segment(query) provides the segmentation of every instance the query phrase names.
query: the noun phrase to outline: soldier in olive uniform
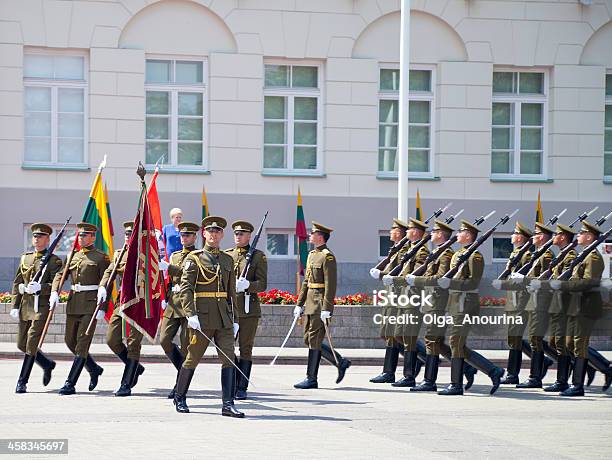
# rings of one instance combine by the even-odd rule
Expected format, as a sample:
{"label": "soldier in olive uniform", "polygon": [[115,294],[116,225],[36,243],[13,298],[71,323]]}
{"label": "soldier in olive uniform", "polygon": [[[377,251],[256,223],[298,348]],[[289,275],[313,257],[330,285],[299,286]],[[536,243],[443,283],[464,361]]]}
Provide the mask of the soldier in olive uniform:
{"label": "soldier in olive uniform", "polygon": [[[422,319],[420,305],[410,305],[404,307],[398,305],[397,312],[398,316],[407,314],[413,320],[408,324],[397,324],[395,330],[396,341],[401,339],[404,346],[403,378],[391,385],[397,387],[414,387],[416,383],[418,356],[417,341]],[[410,297],[414,295],[419,296],[422,290],[408,287],[405,276],[411,273],[418,266],[423,264],[429,253],[427,246],[423,245],[403,266],[399,276],[393,277],[389,275],[383,276],[383,283],[387,286],[393,285],[395,289],[400,289],[402,293]],[[427,224],[415,218],[410,218],[408,225],[409,252],[426,236]]]}
{"label": "soldier in olive uniform", "polygon": [[[570,302],[568,310],[566,345],[569,352],[575,356],[575,361],[571,387],[561,392],[561,396],[584,396],[584,380],[587,370],[589,355],[589,339],[596,322],[602,315],[602,308],[603,304],[599,287],[604,269],[603,258],[596,248],[587,255],[585,259],[574,267],[569,281],[550,280],[550,288],[570,294]],[[599,237],[601,230],[596,226],[584,220],[578,238],[578,244],[584,248],[590,244]],[[607,381],[611,371],[607,368],[603,370]]]}
{"label": "soldier in olive uniform", "polygon": [[295,388],[302,389],[318,388],[318,370],[321,357],[336,367],[339,373],[335,383],[340,383],[351,364],[350,360],[343,358],[338,352],[334,354],[329,346],[322,343],[333,312],[337,281],[337,266],[335,257],[326,244],[333,229],[313,221],[310,236],[310,242],[316,248],[309,253],[306,266],[306,272],[294,312],[294,316],[306,315],[306,321],[304,327],[304,342],[309,349],[307,375],[304,380],[294,385]]}
{"label": "soldier in olive uniform", "polygon": [[231,257],[220,250],[219,245],[223,237],[223,230],[227,224],[223,217],[209,216],[202,220],[203,235],[205,242],[204,249],[190,252],[183,266],[183,273],[181,279],[181,304],[187,318],[190,336],[186,359],[183,363],[178,376],[174,403],[178,412],[189,412],[186,400],[186,395],[196,367],[209,345],[209,339],[213,340],[219,351],[219,357],[222,363],[221,379],[222,389],[222,415],[241,418],[245,415],[234,407],[234,398],[236,381],[235,372],[234,336],[239,331],[234,309],[236,302],[236,289],[233,262]]}
{"label": "soldier in olive uniform", "polygon": [[[72,283],[66,309],[65,343],[75,357],[66,382],[59,392],[62,395],[74,394],[76,384],[84,365],[90,374],[89,392],[94,390],[104,369],[97,365],[89,353],[89,348],[94,334],[86,335],[86,331],[97,306],[97,293],[100,282],[110,263],[109,256],[94,247],[97,230],[97,226],[84,222],[77,224],[78,234],[78,242],[81,249],[73,255],[68,267]],[[61,273],[57,273],[53,282],[50,302],[54,305],[59,299]],[[96,320],[103,320],[108,303],[102,302],[101,308],[96,315]]]}
{"label": "soldier in olive uniform", "polygon": [[48,358],[42,351],[38,350],[38,344],[48,316],[50,311],[49,301],[51,292],[51,283],[56,274],[61,272],[62,262],[60,258],[55,255],[51,255],[41,277],[36,281],[32,280],[39,270],[43,259],[47,254],[50,236],[52,232],[51,227],[43,223],[36,223],[31,226],[33,251],[22,254],[13,284],[12,293],[13,304],[10,313],[11,317],[19,320],[17,339],[17,346],[25,355],[15,392],[24,394],[34,362],[38,363],[43,370],[43,385],[46,386],[50,382],[52,371],[57,364]]}
{"label": "soldier in olive uniform", "polygon": [[240,358],[237,364],[245,375],[237,374],[237,389],[235,399],[242,400],[247,399],[248,380],[251,374],[252,362],[252,352],[259,320],[261,316],[261,310],[258,293],[266,291],[267,283],[267,262],[265,254],[261,250],[254,249],[248,270],[245,277],[241,276],[246,264],[246,256],[250,249],[249,241],[254,228],[251,223],[244,221],[237,221],[232,224],[234,234],[235,248],[224,251],[233,258],[234,266],[234,272],[236,277],[237,303],[235,312],[238,318],[239,328],[238,338],[240,353]]}
{"label": "soldier in olive uniform", "polygon": [[[394,327],[386,322],[382,323],[380,333],[381,337],[385,342],[385,355],[382,373],[377,376],[370,379],[371,383],[391,383],[395,382],[395,373],[397,366],[400,352],[403,354],[404,347],[403,343],[396,341],[394,334]],[[396,267],[403,256],[409,250],[409,244],[406,243],[393,255],[386,266],[381,270],[373,267],[370,271],[370,275],[375,279],[380,279]],[[389,234],[390,239],[395,246],[405,237],[408,226],[404,221],[394,218]],[[396,307],[389,305],[381,308],[383,317],[389,317],[395,315]],[[397,295],[401,291],[397,289]]]}
{"label": "soldier in olive uniform", "polygon": [[[499,386],[504,370],[496,366],[481,355],[468,348],[466,342],[471,324],[464,324],[464,317],[478,315],[480,311],[480,302],[478,289],[484,270],[484,260],[479,251],[474,251],[452,279],[442,277],[437,280],[438,285],[445,289],[449,289],[449,295],[447,311],[454,319],[449,331],[449,341],[452,353],[451,364],[451,384],[445,389],[437,392],[441,395],[463,395],[463,385],[464,361],[489,376],[492,381],[492,388],[490,394],[495,393]],[[462,220],[460,228],[457,234],[457,242],[464,246],[452,255],[450,269],[455,268],[458,264],[459,259],[476,239],[480,229],[467,221]]]}
{"label": "soldier in olive uniform", "polygon": [[[119,309],[115,308],[108,323],[106,340],[109,347],[125,365],[120,387],[115,393],[115,396],[131,396],[131,388],[137,384],[138,378],[144,372],[144,368],[139,362],[143,334],[134,327],[130,327],[127,339],[127,348],[123,341],[123,318],[119,313]],[[98,301],[106,302],[107,296],[106,287],[113,271],[117,266],[116,277],[120,291],[123,274],[127,260],[128,253],[127,249],[121,256],[121,248],[114,253],[112,262],[104,273],[98,289]],[[132,234],[134,225],[133,221],[123,222],[124,230],[124,244],[127,245]],[[116,308],[118,306],[118,299],[114,299]]]}
{"label": "soldier in olive uniform", "polygon": [[[165,300],[161,305],[164,309],[160,335],[160,343],[166,355],[177,371],[177,377],[187,353],[188,340],[187,321],[181,304],[180,283],[183,271],[183,266],[189,254],[194,251],[198,232],[200,228],[197,224],[190,222],[181,222],[178,226],[181,242],[183,249],[171,254],[169,263],[164,260],[160,260],[160,269],[168,271],[169,280],[166,291]],[[180,330],[180,350],[172,340]],[[173,389],[168,395],[168,399],[174,399],[176,384]]]}
{"label": "soldier in olive uniform", "polygon": [[[497,289],[506,290],[505,314],[510,318],[514,318],[514,323],[510,322],[507,327],[507,342],[509,349],[509,354],[507,364],[507,376],[501,380],[501,384],[510,384],[515,385],[519,383],[519,374],[521,369],[523,348],[523,335],[527,325],[528,314],[525,308],[529,300],[530,296],[523,283],[512,277],[512,273],[516,271],[531,260],[531,254],[528,249],[522,256],[519,262],[511,268],[511,275],[505,280],[493,279],[492,286]],[[525,245],[531,245],[532,231],[522,223],[517,221],[510,241],[514,247],[510,255],[505,269],[509,268],[511,261],[519,252],[523,250]]]}

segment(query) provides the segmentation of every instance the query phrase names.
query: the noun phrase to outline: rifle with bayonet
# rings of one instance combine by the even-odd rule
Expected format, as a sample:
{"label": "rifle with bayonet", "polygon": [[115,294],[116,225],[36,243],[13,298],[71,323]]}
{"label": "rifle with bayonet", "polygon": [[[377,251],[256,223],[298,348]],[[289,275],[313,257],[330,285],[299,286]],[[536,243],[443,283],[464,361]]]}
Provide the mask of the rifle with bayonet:
{"label": "rifle with bayonet", "polygon": [[[247,253],[245,257],[246,261],[245,265],[243,269],[240,274],[240,278],[246,278],[255,251],[262,232],[264,224],[267,218],[269,211],[266,211],[264,216]],[[244,303],[245,313],[249,314],[250,308],[250,294],[246,292],[244,294]]]}
{"label": "rifle with bayonet", "polygon": [[569,266],[557,279],[563,281],[568,280],[571,276],[574,269],[577,265],[584,261],[589,254],[595,250],[596,250],[599,245],[606,241],[606,239],[612,235],[612,227],[607,232],[602,233],[579,254],[578,254],[576,258],[572,260]]}

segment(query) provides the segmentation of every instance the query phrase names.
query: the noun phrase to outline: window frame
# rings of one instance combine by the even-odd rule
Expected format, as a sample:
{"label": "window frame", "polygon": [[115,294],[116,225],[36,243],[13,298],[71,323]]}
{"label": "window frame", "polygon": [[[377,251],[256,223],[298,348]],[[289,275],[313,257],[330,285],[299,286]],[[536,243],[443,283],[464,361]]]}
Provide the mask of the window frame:
{"label": "window frame", "polygon": [[[427,64],[411,64],[408,70],[420,70],[429,71],[431,76],[430,82],[431,92],[425,92],[421,91],[415,92],[409,92],[409,101],[425,101],[430,102],[429,165],[429,172],[408,172],[408,179],[431,179],[435,178],[435,158],[436,118],[435,114],[436,108],[436,90],[437,86],[436,73],[436,66]],[[394,70],[399,70],[400,66],[399,63],[394,63],[380,62],[378,68],[377,112],[377,128],[376,173],[377,178],[390,179],[398,179],[398,171],[382,171],[378,170],[378,158],[381,147],[377,144],[380,134],[380,100],[397,100],[399,109],[399,91],[380,90],[380,71],[385,69]],[[398,112],[398,142],[399,140],[399,111]],[[398,151],[398,147],[396,147],[396,152]]]}
{"label": "window frame", "polygon": [[510,241],[511,247],[512,245],[511,240],[512,236],[512,232],[495,232],[491,237],[491,263],[505,263],[508,261],[508,257],[503,258],[495,257],[494,243],[495,239],[506,239]]}
{"label": "window frame", "polygon": [[[26,168],[43,168],[74,169],[81,170],[89,166],[89,56],[87,52],[76,50],[40,49],[24,48],[23,53],[22,81],[24,90],[22,102],[23,106],[23,137],[22,166]],[[27,88],[49,88],[51,92],[51,128],[50,138],[51,146],[51,161],[34,161],[26,159],[26,94]],[[58,94],[60,88],[83,89],[83,161],[78,163],[59,162],[59,119],[59,99]],[[25,59],[27,55],[82,57],[83,61],[83,80],[69,79],[53,79],[38,77],[25,77]]]}
{"label": "window frame", "polygon": [[[538,69],[514,67],[495,67],[491,76],[491,91],[492,95],[490,128],[491,138],[491,144],[489,148],[489,157],[490,161],[489,170],[491,179],[498,179],[538,180],[548,180],[548,174],[549,101],[549,73],[547,69],[537,68]],[[528,174],[520,172],[521,134],[522,123],[521,114],[522,103],[537,103],[542,104],[542,147],[541,174]],[[494,103],[512,103],[514,120],[513,153],[513,173],[493,173],[492,168],[493,146],[492,148],[493,128],[492,111]],[[493,75],[499,73],[517,73],[520,85],[520,73],[537,73],[543,75],[543,94],[497,93],[493,92]]]}
{"label": "window frame", "polygon": [[[605,183],[612,183],[612,175],[605,175],[605,169],[606,157],[610,158],[608,160],[612,165],[612,150],[606,152],[605,145],[605,140],[606,132],[612,132],[612,127],[606,127],[605,120],[605,113],[607,106],[612,106],[612,94],[606,94],[608,88],[604,87],[605,102],[604,105],[604,133],[603,156],[603,179]],[[606,82],[609,75],[612,80],[612,70],[606,70]]]}
{"label": "window frame", "polygon": [[[324,174],[323,153],[324,135],[324,115],[323,104],[325,99],[324,81],[325,83],[323,62],[312,60],[268,59],[264,59],[263,66],[263,103],[261,107],[262,130],[261,169],[263,175],[311,176],[320,176]],[[316,157],[317,167],[313,169],[299,169],[288,166],[293,165],[294,131],[294,101],[295,97],[317,97],[317,134]],[[265,121],[265,96],[278,96],[287,98],[286,116],[285,120],[287,124],[286,137],[286,168],[265,168]],[[294,67],[317,67],[317,88],[301,88],[265,87],[265,65],[273,65]]]}
{"label": "window frame", "polygon": [[390,240],[389,233],[389,229],[383,229],[378,231],[378,260],[380,261],[387,257],[388,253],[388,252],[384,254],[381,255],[381,237],[386,237],[390,245],[390,247],[392,247],[394,243]]}
{"label": "window frame", "polygon": [[[268,259],[277,260],[297,260],[298,254],[294,250],[297,244],[296,240],[296,236],[295,229],[270,228],[265,230],[265,236],[266,246],[264,251]],[[274,235],[277,234],[288,235],[288,255],[275,255],[268,253],[267,242],[268,235]],[[313,249],[312,245],[309,243],[307,238],[308,251]],[[310,235],[310,228],[307,228],[307,234]]]}
{"label": "window frame", "polygon": [[[23,224],[23,243],[24,253],[33,250],[31,243],[31,226],[33,222]],[[67,224],[62,240],[69,238],[69,246],[72,246],[73,240],[70,241],[73,231],[75,239],[76,237],[77,229],[76,224]],[[49,223],[48,225],[53,229],[53,233],[50,236],[50,243],[51,243],[65,223]],[[59,245],[53,253],[61,258],[68,256],[70,250],[66,251],[62,251],[59,247]]]}
{"label": "window frame", "polygon": [[[209,70],[207,57],[190,55],[170,55],[146,54],[145,59],[144,91],[145,101],[144,119],[145,123],[144,132],[144,161],[146,169],[152,169],[156,164],[146,163],[147,136],[146,129],[147,117],[146,100],[148,91],[165,92],[170,93],[170,112],[168,116],[170,120],[169,133],[169,145],[168,154],[170,158],[168,163],[159,163],[160,171],[175,172],[197,172],[206,173],[210,172],[209,157],[209,141],[210,137],[209,110]],[[178,142],[197,143],[193,141],[178,141],[178,96],[179,92],[202,93],[202,143],[202,165],[178,165]],[[176,65],[177,61],[202,63],[202,83],[170,83],[166,84],[157,82],[153,83],[146,83],[146,64],[148,60],[157,61],[172,61],[172,76],[176,79]]]}

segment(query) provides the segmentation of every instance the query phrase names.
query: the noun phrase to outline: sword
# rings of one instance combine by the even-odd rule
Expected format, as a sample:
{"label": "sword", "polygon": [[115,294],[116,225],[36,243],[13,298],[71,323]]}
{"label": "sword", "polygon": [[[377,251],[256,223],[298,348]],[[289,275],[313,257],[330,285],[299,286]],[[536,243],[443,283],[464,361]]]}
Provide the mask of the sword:
{"label": "sword", "polygon": [[288,333],[287,334],[283,342],[276,355],[270,364],[270,367],[274,365],[282,350],[285,346],[288,340],[291,335],[294,328],[300,316],[294,315],[294,318]]}
{"label": "sword", "polygon": [[334,357],[335,362],[338,368],[339,367],[340,367],[332,341],[327,321],[327,319],[323,321],[323,322],[327,338]]}

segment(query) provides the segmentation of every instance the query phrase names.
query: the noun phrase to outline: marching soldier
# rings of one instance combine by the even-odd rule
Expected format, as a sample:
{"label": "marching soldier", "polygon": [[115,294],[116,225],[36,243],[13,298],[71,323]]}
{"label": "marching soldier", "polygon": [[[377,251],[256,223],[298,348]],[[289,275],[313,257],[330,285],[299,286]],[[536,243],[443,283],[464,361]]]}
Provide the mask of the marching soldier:
{"label": "marching soldier", "polygon": [[[187,321],[181,303],[181,280],[184,263],[191,252],[195,250],[195,245],[200,228],[197,224],[190,222],[181,222],[178,227],[182,249],[171,254],[169,263],[161,259],[159,265],[161,270],[168,270],[169,281],[166,292],[166,301],[161,304],[164,308],[160,336],[160,343],[166,355],[177,371],[177,377],[187,353],[188,340]],[[180,349],[172,341],[180,329]],[[168,399],[174,399],[176,387],[176,383],[174,387],[168,395]]]}
{"label": "marching soldier", "polygon": [[56,274],[61,271],[62,265],[61,259],[55,255],[52,255],[38,282],[33,280],[35,274],[39,271],[43,257],[47,254],[50,236],[53,228],[43,223],[36,223],[31,226],[33,251],[27,252],[21,256],[20,262],[13,282],[12,295],[13,302],[10,316],[19,320],[17,339],[17,347],[25,354],[15,393],[25,393],[27,384],[35,361],[43,370],[43,385],[47,386],[51,379],[52,371],[57,364],[47,357],[38,347],[39,340],[42,334],[50,309],[49,301],[51,292],[51,283]]}
{"label": "marching soldier", "polygon": [[329,362],[337,367],[338,373],[336,383],[340,383],[344,377],[346,370],[351,366],[351,361],[342,357],[338,352],[333,353],[330,347],[322,343],[333,311],[337,282],[337,269],[335,257],[326,244],[333,229],[313,221],[309,242],[316,247],[308,255],[306,272],[294,312],[295,316],[306,315],[306,321],[304,327],[304,342],[309,349],[307,375],[304,380],[293,386],[298,389],[318,388],[318,382],[317,378],[320,361],[322,356]]}
{"label": "marching soldier", "polygon": [[[385,355],[383,369],[382,373],[377,376],[370,379],[371,383],[391,383],[395,382],[395,372],[397,367],[400,351],[403,355],[404,344],[395,340],[394,334],[394,327],[387,322],[383,322],[380,333],[382,338],[385,342]],[[409,244],[406,243],[392,256],[388,264],[384,267],[382,271],[376,268],[370,269],[370,275],[375,279],[380,279],[398,265],[403,256],[409,250]],[[404,221],[394,218],[393,223],[389,232],[389,238],[396,246],[405,236],[408,226]],[[395,314],[395,307],[390,305],[383,307],[382,313],[383,317],[388,317]]]}
{"label": "marching soldier", "polygon": [[[410,305],[406,307],[397,307],[398,315],[408,315],[414,320],[407,324],[397,324],[395,330],[396,340],[401,340],[404,346],[403,378],[391,385],[397,387],[414,387],[416,383],[418,360],[417,340],[421,324],[422,316],[419,305]],[[396,288],[398,288],[409,297],[420,294],[417,289],[406,289],[407,285],[405,276],[413,271],[418,266],[424,263],[430,251],[424,244],[412,258],[404,264],[399,276],[393,277],[389,275],[383,276],[383,283],[388,286],[392,284]],[[409,252],[424,238],[427,228],[427,224],[415,218],[410,218],[408,225]]]}
{"label": "marching soldier", "polygon": [[[75,386],[84,365],[90,374],[89,392],[95,388],[104,369],[97,365],[89,353],[89,348],[94,335],[86,335],[86,331],[97,305],[97,293],[99,285],[105,271],[110,264],[110,259],[105,253],[95,248],[96,233],[98,229],[95,225],[84,222],[77,224],[78,240],[81,249],[73,255],[68,268],[72,282],[66,309],[65,343],[75,356],[72,366],[64,386],[58,391],[62,395],[70,395],[76,393]],[[59,300],[61,273],[56,273],[53,283],[50,301],[52,309]],[[103,303],[96,316],[96,320],[103,320],[108,304]]]}
{"label": "marching soldier", "polygon": [[[470,327],[469,323],[464,325],[464,317],[478,315],[480,310],[480,304],[478,287],[484,270],[484,260],[479,251],[474,251],[466,261],[453,279],[445,278],[438,279],[438,285],[445,289],[449,289],[449,296],[447,309],[453,320],[449,333],[449,341],[452,353],[451,364],[451,384],[445,389],[437,392],[441,395],[463,395],[463,389],[464,361],[469,361],[469,364],[489,376],[493,384],[490,394],[495,393],[499,386],[504,370],[496,366],[481,355],[469,349],[466,345],[467,337]],[[457,266],[459,258],[476,239],[480,229],[467,221],[462,220],[460,228],[457,234],[457,242],[464,246],[453,254],[450,266],[451,270]]]}
{"label": "marching soldier", "polygon": [[181,304],[187,318],[190,337],[187,354],[179,373],[174,400],[177,412],[188,413],[189,409],[186,402],[186,397],[195,369],[212,339],[219,352],[219,357],[222,362],[221,380],[222,388],[222,415],[241,418],[245,415],[234,407],[234,398],[236,381],[235,372],[234,336],[238,331],[238,326],[234,317],[234,307],[237,302],[232,258],[218,249],[223,236],[223,230],[227,224],[223,217],[209,216],[202,220],[203,235],[205,242],[204,248],[189,253],[183,267],[181,279]]}
{"label": "marching soldier", "polygon": [[[131,388],[137,384],[138,378],[144,372],[144,368],[139,362],[143,334],[134,327],[130,327],[127,339],[127,348],[123,341],[123,318],[119,313],[119,309],[115,308],[108,323],[106,340],[109,347],[125,365],[120,387],[114,394],[121,397],[131,395]],[[116,274],[119,288],[120,290],[122,278],[127,260],[128,252],[119,250],[115,251],[112,262],[105,271],[98,289],[98,302],[105,302],[107,298],[106,286],[113,271],[117,266]],[[134,225],[133,221],[123,222],[124,230],[124,244],[127,245],[132,234]],[[117,300],[114,305],[118,306]]]}
{"label": "marching soldier", "polygon": [[[514,280],[511,276],[504,280],[493,280],[492,285],[497,289],[506,290],[505,314],[510,318],[514,318],[514,322],[509,322],[507,329],[507,342],[509,349],[507,365],[507,374],[500,384],[510,384],[515,385],[519,383],[519,374],[521,369],[523,348],[523,336],[527,323],[528,314],[525,308],[531,296],[523,284]],[[524,245],[531,245],[530,239],[533,235],[532,231],[523,224],[517,221],[511,239],[514,248],[510,255],[506,268],[511,265],[511,260],[523,249]],[[527,249],[522,256],[519,262],[512,269],[512,273],[529,262],[532,254]]]}
{"label": "marching soldier", "polygon": [[233,258],[236,279],[237,301],[236,314],[238,318],[239,327],[238,342],[239,340],[240,358],[237,365],[245,375],[237,374],[237,389],[235,399],[240,400],[247,399],[248,380],[251,374],[252,362],[252,352],[261,311],[258,293],[266,290],[267,284],[267,262],[265,254],[259,250],[254,250],[246,277],[240,276],[246,265],[246,256],[250,249],[250,239],[254,228],[251,223],[244,221],[237,221],[232,224],[234,234],[235,248],[224,251]]}

